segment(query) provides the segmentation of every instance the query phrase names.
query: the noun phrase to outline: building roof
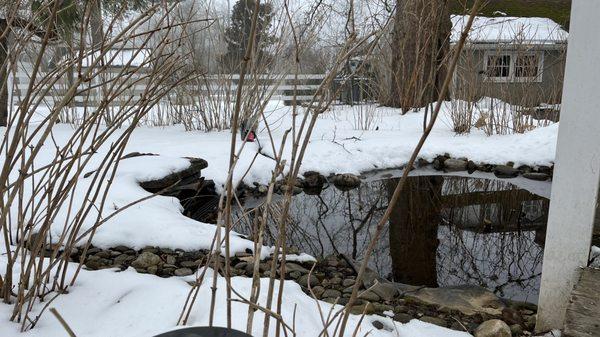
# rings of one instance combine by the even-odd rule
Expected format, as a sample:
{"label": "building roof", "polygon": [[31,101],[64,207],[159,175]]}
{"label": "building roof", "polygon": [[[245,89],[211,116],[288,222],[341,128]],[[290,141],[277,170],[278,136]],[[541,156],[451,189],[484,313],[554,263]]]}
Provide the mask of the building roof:
{"label": "building roof", "polygon": [[[487,17],[477,16],[474,20],[471,30],[468,37],[468,42],[473,43],[480,43],[484,44],[499,43],[512,44],[510,43],[529,44],[548,44],[565,43],[569,34],[558,24],[552,20],[547,18],[533,17]],[[456,43],[460,38],[461,33],[468,20],[468,15],[452,15],[451,20],[453,26],[451,36],[451,42]]]}

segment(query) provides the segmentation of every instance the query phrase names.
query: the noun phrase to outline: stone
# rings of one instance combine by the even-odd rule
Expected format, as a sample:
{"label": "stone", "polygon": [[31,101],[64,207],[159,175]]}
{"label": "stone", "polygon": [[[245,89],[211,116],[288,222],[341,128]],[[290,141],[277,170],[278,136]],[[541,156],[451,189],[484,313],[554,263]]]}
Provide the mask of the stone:
{"label": "stone", "polygon": [[175,270],[174,273],[175,276],[185,276],[192,275],[193,273],[193,271],[189,268],[179,268]]}
{"label": "stone", "polygon": [[360,315],[363,314],[363,313],[367,315],[372,314],[376,313],[375,312],[374,306],[370,303],[364,303],[366,304],[362,304],[356,305],[349,309],[352,314]]}
{"label": "stone", "polygon": [[149,252],[144,252],[138,256],[131,264],[134,268],[147,269],[148,267],[158,265],[161,261],[160,257],[157,255],[153,253]]}
{"label": "stone", "polygon": [[159,268],[155,265],[156,266],[151,266],[147,268],[147,272],[150,274],[156,275],[155,274],[157,273],[158,269]]}
{"label": "stone", "polygon": [[494,320],[489,320],[484,322],[478,326],[474,333],[474,337],[512,337],[510,327],[506,323],[502,321],[497,319],[492,319]]}
{"label": "stone", "polygon": [[113,259],[113,265],[123,265],[132,261],[136,258],[132,256],[126,254],[122,254]]}
{"label": "stone", "polygon": [[123,253],[129,250],[130,248],[123,245],[118,245],[120,246],[117,246],[113,248],[112,249],[112,250],[117,251]]}
{"label": "stone", "polygon": [[95,255],[100,258],[110,258],[111,256],[111,255],[110,251],[101,251],[95,254]]}
{"label": "stone", "polygon": [[410,321],[414,318],[413,316],[402,312],[398,313],[397,312],[394,316],[394,320],[404,324],[409,322]]}
{"label": "stone", "polygon": [[171,265],[175,265],[176,263],[176,257],[171,255],[167,255],[165,259],[166,263]]}
{"label": "stone", "polygon": [[526,173],[522,174],[523,177],[531,180],[540,181],[545,181],[549,179],[551,177],[547,174],[545,173],[541,173],[531,172],[530,173]]}
{"label": "stone", "polygon": [[297,282],[302,286],[306,288],[308,288],[309,282],[310,284],[310,286],[313,287],[319,285],[319,281],[317,277],[313,275],[310,275],[310,281],[309,279],[309,275],[307,274],[305,274],[300,277]]}
{"label": "stone", "polygon": [[332,289],[326,289],[322,295],[322,297],[336,298],[341,297],[342,293],[338,290]]}
{"label": "stone", "polygon": [[381,300],[380,296],[375,293],[371,291],[366,291],[359,295],[359,298],[367,301],[376,302],[380,300]]}
{"label": "stone", "polygon": [[297,271],[293,271],[289,273],[289,276],[293,279],[297,279],[302,276],[302,273],[301,273]]}
{"label": "stone", "polygon": [[469,174],[471,174],[478,170],[478,165],[474,162],[470,160],[467,163],[467,170]]}
{"label": "stone", "polygon": [[523,333],[523,329],[521,325],[519,324],[514,324],[510,326],[510,329],[512,336],[519,336]]}
{"label": "stone", "polygon": [[530,315],[532,316],[528,316],[525,323],[525,327],[529,330],[533,330],[535,328],[537,317],[537,315]]}
{"label": "stone", "polygon": [[322,296],[325,291],[325,288],[321,286],[314,286],[316,287],[312,287],[312,291],[315,297],[318,299],[322,298],[324,296]]}
{"label": "stone", "polygon": [[428,316],[424,316],[420,318],[421,321],[439,326],[444,327],[446,327],[447,324],[445,320],[437,317]]}
{"label": "stone", "polygon": [[382,299],[386,301],[390,301],[394,299],[398,293],[398,289],[393,284],[387,283],[379,283],[371,287],[371,291],[376,294]]}
{"label": "stone", "polygon": [[347,191],[359,187],[361,183],[361,181],[359,177],[353,174],[347,173],[343,173],[345,174],[340,174],[336,175],[331,179],[335,187],[343,191]]}
{"label": "stone", "polygon": [[341,278],[335,277],[330,279],[329,280],[329,284],[333,285],[337,285],[341,284],[342,280]]}
{"label": "stone", "polygon": [[318,189],[322,188],[325,183],[326,183],[326,179],[324,176],[317,172],[313,171],[308,171],[304,173],[303,174],[304,178],[303,185],[304,188],[318,188]]}
{"label": "stone", "polygon": [[196,260],[194,261],[183,261],[179,264],[183,267],[186,268],[196,268],[200,265],[202,261],[200,260]]}
{"label": "stone", "polygon": [[381,322],[377,320],[376,320],[372,321],[373,328],[374,327],[379,330],[383,329],[384,328],[384,324]]}
{"label": "stone", "polygon": [[96,270],[101,269],[104,267],[102,263],[99,259],[88,259],[85,263],[84,265],[88,268],[92,270]]}
{"label": "stone", "polygon": [[444,160],[444,167],[446,172],[453,172],[464,171],[468,168],[467,167],[468,162],[466,160],[449,158],[451,159]]}
{"label": "stone", "polygon": [[506,165],[498,165],[494,167],[493,172],[496,177],[501,178],[513,178],[518,176],[520,172],[516,169],[510,166]]}
{"label": "stone", "polygon": [[473,286],[459,286],[455,287],[429,288],[423,288],[405,295],[405,299],[421,303],[438,306],[441,310],[455,310],[469,316],[480,313],[496,316],[500,316],[503,310],[506,306],[495,294],[481,287]]}
{"label": "stone", "polygon": [[353,279],[344,279],[342,282],[342,286],[346,287],[350,287],[354,285],[355,284],[355,280]]}
{"label": "stone", "polygon": [[298,272],[302,274],[308,274],[309,272],[310,271],[300,265],[295,263],[288,262],[285,264],[286,270],[286,272],[290,273],[293,272]]}

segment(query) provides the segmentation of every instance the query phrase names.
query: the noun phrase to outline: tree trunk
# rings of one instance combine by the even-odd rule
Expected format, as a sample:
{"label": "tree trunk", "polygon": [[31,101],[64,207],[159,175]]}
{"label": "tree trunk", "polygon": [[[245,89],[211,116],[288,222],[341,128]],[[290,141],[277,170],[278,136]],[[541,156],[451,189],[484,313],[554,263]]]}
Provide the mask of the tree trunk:
{"label": "tree trunk", "polygon": [[[4,34],[4,38],[0,38],[0,126],[7,126],[8,122],[8,34]],[[5,19],[0,19],[0,36],[7,28],[7,23]]]}
{"label": "tree trunk", "polygon": [[[392,260],[392,273],[394,281],[413,285],[437,287],[437,271],[436,256],[438,244],[437,232],[440,219],[441,196],[443,177],[435,176],[416,176],[407,179],[405,191],[393,208],[389,223],[389,232],[390,252]],[[398,179],[390,180],[388,188],[390,195],[394,191]]]}
{"label": "tree trunk", "polygon": [[397,0],[397,6],[392,39],[392,65],[391,88],[389,97],[384,98],[384,103],[389,106],[402,108],[404,113],[412,108],[421,107],[437,99],[446,71],[444,62],[449,50],[449,40],[451,28],[450,18],[446,0]]}

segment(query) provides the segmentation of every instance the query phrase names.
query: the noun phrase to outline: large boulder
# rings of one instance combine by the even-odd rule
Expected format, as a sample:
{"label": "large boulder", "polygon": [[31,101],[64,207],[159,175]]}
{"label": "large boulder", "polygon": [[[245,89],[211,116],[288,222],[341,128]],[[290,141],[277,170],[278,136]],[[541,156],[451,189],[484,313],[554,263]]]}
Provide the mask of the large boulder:
{"label": "large boulder", "polygon": [[500,316],[503,310],[506,306],[498,297],[491,292],[483,288],[475,286],[461,286],[457,287],[431,288],[423,288],[415,292],[406,294],[405,299],[430,305],[434,305],[442,309],[456,310],[466,315],[474,315],[480,313],[496,316]]}
{"label": "large boulder", "polygon": [[510,327],[506,323],[502,321],[497,319],[492,319],[494,320],[489,320],[484,322],[478,326],[474,333],[474,337],[511,337],[512,335]]}

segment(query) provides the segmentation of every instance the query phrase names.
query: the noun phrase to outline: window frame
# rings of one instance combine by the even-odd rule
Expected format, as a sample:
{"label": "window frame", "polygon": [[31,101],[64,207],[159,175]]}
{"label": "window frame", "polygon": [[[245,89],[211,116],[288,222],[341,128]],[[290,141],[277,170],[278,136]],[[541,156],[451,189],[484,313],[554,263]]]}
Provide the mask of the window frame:
{"label": "window frame", "polygon": [[[482,73],[486,82],[505,83],[542,82],[543,77],[544,51],[500,51],[488,50],[484,52],[484,69]],[[516,61],[519,56],[534,56],[538,57],[537,72],[536,76],[526,77],[516,77]],[[509,75],[505,77],[500,77],[488,76],[489,61],[491,57],[501,57],[504,56],[509,56],[510,59],[509,64]]]}

